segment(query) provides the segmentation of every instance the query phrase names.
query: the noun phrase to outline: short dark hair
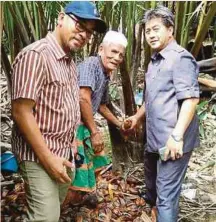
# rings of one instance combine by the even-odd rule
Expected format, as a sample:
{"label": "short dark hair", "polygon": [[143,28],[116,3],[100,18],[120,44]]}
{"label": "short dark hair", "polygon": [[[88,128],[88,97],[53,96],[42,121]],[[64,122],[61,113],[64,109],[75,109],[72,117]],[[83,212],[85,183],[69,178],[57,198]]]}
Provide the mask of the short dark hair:
{"label": "short dark hair", "polygon": [[161,18],[164,25],[168,28],[171,26],[174,27],[174,16],[172,12],[166,7],[162,6],[158,6],[154,9],[151,9],[146,11],[144,15],[144,19],[142,21],[144,24],[150,20],[154,18]]}

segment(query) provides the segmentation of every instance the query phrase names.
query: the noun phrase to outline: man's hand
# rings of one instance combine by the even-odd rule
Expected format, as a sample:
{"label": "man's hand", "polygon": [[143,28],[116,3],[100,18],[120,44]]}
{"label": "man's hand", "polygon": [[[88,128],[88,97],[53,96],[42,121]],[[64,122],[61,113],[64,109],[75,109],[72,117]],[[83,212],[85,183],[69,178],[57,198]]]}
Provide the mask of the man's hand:
{"label": "man's hand", "polygon": [[59,183],[66,183],[71,181],[70,177],[67,175],[66,168],[67,166],[72,168],[72,164],[70,162],[63,158],[58,157],[52,154],[47,145],[42,135],[34,116],[32,111],[35,105],[34,101],[30,99],[24,99],[20,98],[12,101],[12,112],[13,118],[23,135],[28,144],[30,144],[32,148],[39,160],[41,164],[45,169],[49,175]]}
{"label": "man's hand", "polygon": [[122,125],[122,130],[125,131],[131,131],[132,130],[136,127],[137,123],[137,119],[135,115],[133,116],[132,116],[124,120],[124,123]]}
{"label": "man's hand", "polygon": [[72,168],[73,166],[73,164],[64,158],[59,157],[52,154],[51,155],[48,159],[47,157],[47,161],[43,163],[43,165],[45,169],[51,177],[57,181],[57,182],[62,183],[66,183],[71,182],[71,178],[68,175],[66,169],[66,167]]}
{"label": "man's hand", "polygon": [[104,151],[104,144],[102,136],[100,132],[98,131],[93,133],[92,133],[90,138],[91,140],[92,145],[95,153],[98,153],[102,151],[103,149]]}
{"label": "man's hand", "polygon": [[179,141],[179,142],[176,141],[170,136],[166,144],[166,149],[164,157],[165,162],[168,158],[169,153],[170,155],[172,160],[178,159],[182,157],[183,155],[183,141]]}

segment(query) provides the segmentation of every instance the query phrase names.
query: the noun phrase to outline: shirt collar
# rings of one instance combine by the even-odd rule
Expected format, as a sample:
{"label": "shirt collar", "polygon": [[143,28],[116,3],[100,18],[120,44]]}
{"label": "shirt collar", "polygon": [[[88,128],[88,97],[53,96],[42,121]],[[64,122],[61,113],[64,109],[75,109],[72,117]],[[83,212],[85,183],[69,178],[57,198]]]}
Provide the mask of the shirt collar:
{"label": "shirt collar", "polygon": [[159,56],[163,56],[161,57],[166,58],[167,55],[170,50],[172,50],[176,49],[177,44],[176,40],[172,40],[166,47],[159,52],[154,52],[151,57],[152,60],[156,60],[158,57]]}
{"label": "shirt collar", "polygon": [[70,57],[66,54],[57,41],[57,40],[54,34],[50,32],[49,32],[46,37],[46,39],[50,45],[51,47],[52,52],[53,50],[54,56],[55,56],[57,60],[59,60],[63,58],[69,59]]}

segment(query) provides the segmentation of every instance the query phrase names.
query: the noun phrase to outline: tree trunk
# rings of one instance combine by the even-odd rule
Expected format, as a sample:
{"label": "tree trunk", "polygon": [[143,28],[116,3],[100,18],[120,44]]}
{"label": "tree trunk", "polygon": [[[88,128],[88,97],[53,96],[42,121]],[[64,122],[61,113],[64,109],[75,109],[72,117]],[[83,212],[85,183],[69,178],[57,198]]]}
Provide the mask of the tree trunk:
{"label": "tree trunk", "polygon": [[[139,138],[135,136],[128,136],[130,137],[123,136],[119,129],[118,129],[114,126],[112,124],[108,124],[109,128],[110,136],[112,147],[112,169],[114,173],[118,173],[118,172],[122,173],[126,172],[128,168],[132,166],[136,163],[140,163],[143,162],[143,153],[144,147],[142,142],[138,141]],[[114,114],[115,112],[114,107],[113,107],[111,103],[110,103],[108,107]],[[143,135],[142,131],[140,131],[140,135]]]}
{"label": "tree trunk", "polygon": [[[141,140],[143,134],[143,130],[141,130],[137,131],[134,136],[134,134],[125,138],[121,135],[120,131],[110,124],[108,124],[111,139],[112,147],[113,172],[115,172],[120,171],[121,173],[125,172],[128,168],[129,166],[133,166],[134,163],[138,163],[143,161],[143,143],[139,141]],[[120,66],[121,77],[122,81],[123,92],[125,104],[125,114],[129,116],[133,115],[136,111],[136,107],[133,94],[132,88],[128,71],[126,65],[126,61],[124,61]],[[112,105],[110,103],[109,107],[111,111],[115,114],[115,110],[114,110]]]}
{"label": "tree trunk", "polygon": [[198,61],[199,69],[200,67],[200,72],[206,73],[212,75],[214,77],[216,77],[216,57],[213,58],[205,60]]}

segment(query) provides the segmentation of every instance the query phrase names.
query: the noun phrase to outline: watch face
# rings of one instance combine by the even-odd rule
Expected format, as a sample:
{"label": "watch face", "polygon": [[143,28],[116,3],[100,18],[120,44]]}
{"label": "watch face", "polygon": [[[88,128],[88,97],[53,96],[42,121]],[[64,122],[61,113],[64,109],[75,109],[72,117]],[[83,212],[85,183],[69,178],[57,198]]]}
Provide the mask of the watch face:
{"label": "watch face", "polygon": [[176,141],[177,140],[181,140],[181,137],[179,136],[175,136]]}
{"label": "watch face", "polygon": [[174,135],[172,135],[173,139],[178,142],[182,141],[184,139],[180,136]]}

